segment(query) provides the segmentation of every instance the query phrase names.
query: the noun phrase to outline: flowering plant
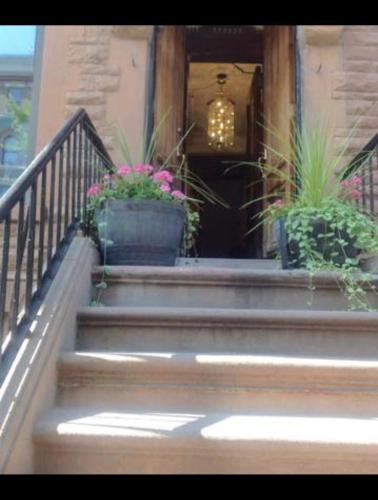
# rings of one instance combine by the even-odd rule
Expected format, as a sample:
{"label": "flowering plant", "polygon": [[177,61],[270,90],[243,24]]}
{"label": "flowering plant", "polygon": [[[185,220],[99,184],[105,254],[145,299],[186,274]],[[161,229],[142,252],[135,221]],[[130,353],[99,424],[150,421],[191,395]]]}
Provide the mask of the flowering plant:
{"label": "flowering plant", "polygon": [[97,206],[107,199],[152,199],[170,201],[183,201],[187,198],[183,192],[173,187],[174,177],[168,170],[155,171],[153,166],[144,164],[137,164],[134,166],[122,165],[113,173],[106,174],[101,178],[100,182],[92,185],[86,192],[91,204]]}
{"label": "flowering plant", "polygon": [[[373,289],[368,273],[360,273],[358,255],[364,252],[378,254],[378,228],[374,219],[355,203],[363,196],[361,190],[363,182],[360,164],[344,164],[343,159],[350,141],[349,137],[337,155],[331,154],[329,137],[319,124],[312,127],[305,126],[301,129],[294,126],[294,133],[290,146],[284,143],[286,154],[267,146],[272,161],[263,164],[255,163],[251,164],[262,170],[262,178],[277,178],[284,187],[264,196],[267,206],[258,216],[260,220],[252,230],[266,221],[268,226],[279,219],[283,220],[289,248],[295,248],[296,257],[292,256],[291,265],[303,267],[310,273],[310,279],[317,271],[335,271],[340,278],[339,282],[348,299],[351,308],[369,309],[366,300],[366,285]],[[286,169],[278,168],[278,164],[290,166]],[[314,230],[315,226],[323,228],[320,232]],[[257,201],[252,199],[246,206]],[[355,279],[358,270],[359,280]]]}
{"label": "flowering plant", "polygon": [[[137,162],[132,157],[126,136],[121,128],[115,127],[118,149],[125,163],[115,169],[111,169],[102,176],[99,182],[90,186],[87,192],[88,201],[87,218],[94,239],[98,241],[98,233],[95,220],[95,209],[102,207],[106,200],[158,200],[181,204],[185,209],[186,218],[184,230],[184,249],[185,253],[194,246],[195,238],[199,228],[199,208],[201,201],[188,195],[189,191],[198,195],[213,204],[228,205],[218,196],[195,174],[189,170],[184,155],[181,164],[177,165],[172,160],[177,151],[194,126],[192,124],[160,165],[153,165],[156,154],[159,134],[166,121],[170,111],[169,109],[152,130],[151,136],[148,140],[146,128],[141,140]],[[178,186],[185,186],[185,194]]]}
{"label": "flowering plant", "polygon": [[173,174],[166,169],[160,170],[156,170],[152,165],[139,163],[132,166],[128,165],[122,165],[118,167],[116,171],[108,173],[102,176],[99,182],[91,185],[87,191],[88,205],[88,212],[92,229],[92,233],[96,234],[96,229],[94,221],[95,210],[103,205],[106,200],[151,200],[151,199],[177,203],[184,206],[186,214],[185,239],[184,241],[185,249],[189,249],[193,244],[195,234],[198,228],[199,218],[195,200],[187,196],[180,190],[175,187],[175,179]]}

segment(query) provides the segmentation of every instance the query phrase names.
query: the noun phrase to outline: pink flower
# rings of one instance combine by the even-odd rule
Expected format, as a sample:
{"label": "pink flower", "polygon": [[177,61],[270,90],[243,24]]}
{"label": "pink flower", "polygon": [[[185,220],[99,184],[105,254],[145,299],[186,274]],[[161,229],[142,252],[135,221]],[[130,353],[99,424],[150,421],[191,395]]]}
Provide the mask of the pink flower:
{"label": "pink flower", "polygon": [[354,200],[358,200],[362,195],[358,188],[361,186],[362,182],[361,177],[355,175],[349,179],[340,182],[340,186],[344,191],[343,195],[345,199]]}
{"label": "pink flower", "polygon": [[98,184],[93,184],[92,187],[91,185],[87,191],[87,196],[89,197],[98,195],[101,191],[101,186]]}
{"label": "pink flower", "polygon": [[355,186],[360,186],[362,184],[362,180],[360,176],[354,175],[356,176],[353,176],[350,180],[350,184],[354,185]]}
{"label": "pink flower", "polygon": [[164,193],[168,193],[170,192],[170,188],[169,184],[165,183],[164,183],[160,186],[160,190]]}
{"label": "pink flower", "polygon": [[180,200],[185,198],[186,197],[184,193],[183,193],[179,190],[175,190],[171,192],[172,197],[177,198],[175,199],[180,199]]}
{"label": "pink flower", "polygon": [[166,170],[161,170],[163,171],[156,172],[153,176],[154,181],[158,182],[159,183],[167,183],[169,184],[173,182],[173,177],[171,173]]}
{"label": "pink flower", "polygon": [[117,173],[119,176],[123,176],[127,175],[132,172],[132,168],[131,167],[126,165],[123,165],[118,168]]}
{"label": "pink flower", "polygon": [[362,194],[359,190],[355,189],[352,189],[349,194],[350,198],[354,199],[358,199],[361,198]]}
{"label": "pink flower", "polygon": [[146,164],[138,164],[133,167],[134,172],[142,174],[149,174],[153,172],[153,166]]}
{"label": "pink flower", "polygon": [[348,189],[353,187],[357,187],[361,185],[362,184],[362,180],[360,176],[354,175],[356,176],[351,177],[350,179],[344,180],[340,182],[340,186],[344,189]]}
{"label": "pink flower", "polygon": [[273,206],[275,208],[281,208],[284,204],[283,200],[279,199],[280,200],[276,200],[274,203],[273,202],[271,206]]}

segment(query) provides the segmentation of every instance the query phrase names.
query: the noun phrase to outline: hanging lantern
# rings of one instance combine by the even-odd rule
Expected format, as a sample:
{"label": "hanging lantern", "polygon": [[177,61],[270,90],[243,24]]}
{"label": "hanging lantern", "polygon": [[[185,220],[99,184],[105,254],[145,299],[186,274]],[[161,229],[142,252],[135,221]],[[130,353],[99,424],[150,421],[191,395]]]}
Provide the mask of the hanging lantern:
{"label": "hanging lantern", "polygon": [[217,82],[219,86],[219,89],[215,98],[208,103],[208,145],[213,148],[219,150],[230,148],[234,147],[234,123],[235,105],[233,101],[224,95],[223,87],[227,79],[227,74],[222,73],[217,75]]}

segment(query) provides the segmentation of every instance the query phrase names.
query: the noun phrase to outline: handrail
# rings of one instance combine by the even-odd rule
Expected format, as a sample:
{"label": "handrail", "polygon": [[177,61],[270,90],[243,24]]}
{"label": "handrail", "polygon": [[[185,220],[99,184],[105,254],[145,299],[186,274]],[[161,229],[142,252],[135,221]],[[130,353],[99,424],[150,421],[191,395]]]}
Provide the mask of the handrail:
{"label": "handrail", "polygon": [[347,170],[348,175],[360,167],[363,162],[368,160],[369,156],[378,146],[378,132],[364,147],[353,159],[349,164],[349,168]]}
{"label": "handrail", "polygon": [[356,202],[362,209],[365,212],[375,219],[377,218],[378,214],[376,207],[376,203],[378,200],[378,192],[375,187],[378,186],[378,134],[375,134],[372,138],[352,160],[345,172],[344,178],[351,176],[354,172],[358,172],[361,176],[361,199]]}
{"label": "handrail", "polygon": [[[65,123],[52,139],[39,153],[32,161],[29,165],[0,199],[0,223],[3,222],[6,215],[16,202],[21,192],[27,190],[44,167],[46,162],[50,159],[53,154],[56,153],[66,138],[83,119],[95,130],[95,128],[85,109],[81,108],[69,119]],[[99,148],[104,156],[111,165],[113,164],[111,159],[99,136],[97,137]]]}
{"label": "handrail", "polygon": [[2,257],[0,267],[0,384],[5,377],[22,341],[29,332],[29,328],[57,272],[61,262],[77,230],[81,226],[86,233],[86,211],[88,186],[98,181],[103,173],[115,169],[112,160],[87,113],[84,109],[79,109],[61,128],[30,164],[0,200],[0,238],[1,244],[0,253]]}

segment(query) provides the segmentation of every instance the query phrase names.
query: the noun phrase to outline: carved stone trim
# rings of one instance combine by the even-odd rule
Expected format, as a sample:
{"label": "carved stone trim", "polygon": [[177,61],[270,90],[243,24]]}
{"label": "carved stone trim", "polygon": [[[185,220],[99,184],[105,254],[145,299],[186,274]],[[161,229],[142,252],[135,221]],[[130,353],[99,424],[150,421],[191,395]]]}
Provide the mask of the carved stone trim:
{"label": "carved stone trim", "polygon": [[129,39],[148,39],[153,30],[153,26],[149,25],[117,25],[112,27],[112,35],[118,38]]}

